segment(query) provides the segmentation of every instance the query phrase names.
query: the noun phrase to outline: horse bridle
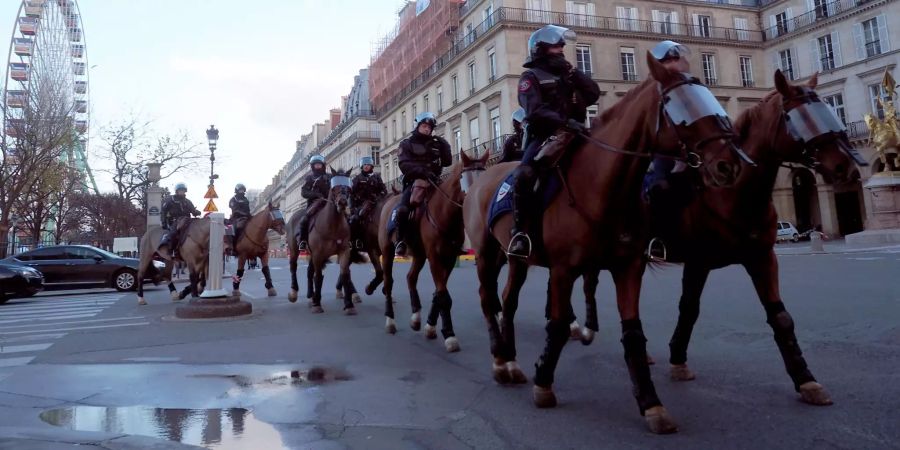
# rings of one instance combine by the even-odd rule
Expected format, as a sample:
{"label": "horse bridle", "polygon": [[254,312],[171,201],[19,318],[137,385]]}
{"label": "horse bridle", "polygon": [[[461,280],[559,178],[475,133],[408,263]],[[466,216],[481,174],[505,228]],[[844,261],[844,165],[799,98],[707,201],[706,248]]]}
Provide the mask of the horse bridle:
{"label": "horse bridle", "polygon": [[[269,211],[270,222],[280,222],[284,225],[284,219],[281,213],[280,209],[275,208]],[[255,241],[247,234],[245,229],[245,232],[241,236],[242,239],[245,238],[257,247],[260,248],[265,248],[265,245]],[[267,229],[273,229],[270,225]],[[276,216],[275,212],[280,214]],[[249,225],[249,221],[248,219],[247,225]]]}
{"label": "horse bridle", "polygon": [[[820,150],[818,146],[812,146],[811,142],[796,136],[795,132],[791,131],[789,114],[795,109],[805,105],[816,103],[824,103],[812,89],[806,87],[802,87],[803,94],[789,99],[785,98],[782,99],[782,110],[779,122],[778,127],[772,137],[771,148],[777,148],[777,144],[776,140],[782,128],[786,128],[787,133],[794,142],[802,144],[801,157],[801,161],[795,163],[807,168],[816,169],[821,163],[818,162],[818,154]],[[857,165],[864,166],[868,163],[856,152],[851,149],[846,149],[842,146],[839,146]],[[831,133],[842,134],[840,137],[846,139],[846,129],[839,132],[831,131]],[[781,163],[780,165],[787,168],[794,168],[788,163]],[[803,100],[802,102],[789,106],[799,100]],[[812,138],[815,139],[822,135]]]}

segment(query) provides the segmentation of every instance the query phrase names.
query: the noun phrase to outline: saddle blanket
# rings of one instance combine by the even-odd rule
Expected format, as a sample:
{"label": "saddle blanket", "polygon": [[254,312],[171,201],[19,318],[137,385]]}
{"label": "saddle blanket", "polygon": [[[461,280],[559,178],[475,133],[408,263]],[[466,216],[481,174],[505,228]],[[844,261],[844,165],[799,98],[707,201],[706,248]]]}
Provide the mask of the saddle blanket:
{"label": "saddle blanket", "polygon": [[[512,212],[513,208],[513,195],[512,191],[514,183],[512,170],[497,189],[490,205],[488,217],[488,226],[491,231],[495,223],[506,214]],[[541,177],[541,183],[543,186],[541,194],[541,206],[540,211],[545,210],[549,205],[557,194],[562,189],[562,184],[558,174],[551,173]]]}

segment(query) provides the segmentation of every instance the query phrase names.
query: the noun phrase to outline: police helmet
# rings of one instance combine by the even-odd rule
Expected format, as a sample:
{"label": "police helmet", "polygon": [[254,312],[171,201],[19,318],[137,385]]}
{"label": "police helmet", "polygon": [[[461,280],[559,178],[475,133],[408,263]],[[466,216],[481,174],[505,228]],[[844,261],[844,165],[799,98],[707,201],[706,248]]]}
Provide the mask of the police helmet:
{"label": "police helmet", "polygon": [[360,168],[362,168],[366,165],[369,165],[374,166],[374,158],[371,156],[364,156],[360,158],[359,163]]}
{"label": "police helmet", "polygon": [[309,165],[313,165],[317,163],[321,163],[324,167],[325,163],[325,157],[319,154],[314,154],[309,157]]}
{"label": "police helmet", "polygon": [[690,51],[686,46],[670,40],[666,40],[657,44],[651,51],[652,56],[659,61],[663,61],[672,58],[688,57],[691,53]]}
{"label": "police helmet", "polygon": [[529,68],[538,59],[543,56],[546,48],[559,45],[564,46],[567,41],[573,41],[577,38],[575,32],[567,28],[554,25],[547,25],[532,33],[528,41],[528,55],[524,67]]}
{"label": "police helmet", "polygon": [[427,123],[433,128],[437,125],[436,119],[434,114],[430,112],[423,112],[416,115],[415,120],[415,130],[423,123]]}
{"label": "police helmet", "polygon": [[525,111],[523,108],[519,108],[513,113],[512,117],[513,121],[518,123],[521,124],[524,122],[525,116]]}
{"label": "police helmet", "polygon": [[235,193],[244,193],[246,192],[246,188],[244,184],[242,183],[237,183],[234,190]]}
{"label": "police helmet", "polygon": [[183,191],[187,192],[187,187],[185,183],[184,182],[180,182],[175,185],[175,191],[177,195],[178,191]]}

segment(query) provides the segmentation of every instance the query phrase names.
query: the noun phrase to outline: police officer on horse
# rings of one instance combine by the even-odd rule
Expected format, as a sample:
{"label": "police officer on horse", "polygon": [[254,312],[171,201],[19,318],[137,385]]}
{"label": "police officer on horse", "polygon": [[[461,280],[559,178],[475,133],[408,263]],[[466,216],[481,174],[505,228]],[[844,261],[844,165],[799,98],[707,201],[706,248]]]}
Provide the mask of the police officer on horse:
{"label": "police officer on horse", "polygon": [[374,158],[370,156],[360,157],[360,164],[361,172],[353,178],[351,200],[353,211],[350,222],[352,233],[357,239],[353,239],[357,248],[362,247],[362,241],[358,242],[364,234],[362,229],[365,222],[371,220],[370,213],[379,200],[387,195],[387,189],[379,174],[374,172]]}
{"label": "police officer on horse", "polygon": [[399,166],[403,176],[403,192],[400,203],[396,211],[397,233],[395,248],[395,255],[402,256],[406,255],[407,246],[405,241],[408,235],[408,220],[410,213],[410,200],[415,180],[426,180],[432,183],[437,183],[443,167],[452,165],[452,155],[449,143],[441,137],[431,135],[437,123],[434,114],[430,112],[422,112],[415,117],[415,128],[409,137],[400,142],[399,149]]}
{"label": "police officer on horse", "polygon": [[521,75],[518,88],[518,100],[525,112],[525,142],[522,163],[514,172],[513,203],[514,226],[512,230],[512,236],[507,253],[511,256],[528,257],[532,250],[528,229],[536,208],[530,208],[534,203],[534,187],[538,177],[539,166],[535,160],[543,146],[564,128],[568,133],[585,134],[586,109],[598,100],[600,92],[596,83],[588,76],[571,65],[565,58],[563,50],[567,40],[574,40],[576,34],[567,28],[553,25],[547,25],[531,34],[528,43],[528,55],[524,67],[528,69]]}
{"label": "police officer on horse", "polygon": [[238,240],[249,219],[252,217],[249,200],[246,196],[246,188],[244,184],[238,183],[235,187],[234,191],[235,195],[229,200],[229,206],[232,212],[229,221],[234,228],[233,241],[233,248],[236,248]]}
{"label": "police officer on horse", "polygon": [[521,161],[524,155],[524,151],[522,147],[522,143],[524,132],[523,124],[525,116],[525,112],[523,108],[519,108],[512,114],[512,119],[514,134],[508,137],[504,143],[502,150],[502,156],[500,162],[508,162]]}
{"label": "police officer on horse", "polygon": [[330,176],[326,173],[325,166],[325,157],[319,154],[310,155],[309,162],[311,172],[305,176],[303,184],[301,188],[301,195],[306,201],[306,211],[299,223],[300,230],[299,245],[300,250],[308,251],[309,221],[314,216],[323,208],[329,195],[330,189]]}
{"label": "police officer on horse", "polygon": [[161,216],[162,227],[165,231],[158,247],[157,252],[160,256],[166,259],[172,259],[177,258],[177,246],[180,239],[179,232],[185,227],[187,220],[192,216],[199,216],[201,213],[186,196],[187,188],[185,183],[180,182],[175,185],[175,194],[169,197],[162,205]]}

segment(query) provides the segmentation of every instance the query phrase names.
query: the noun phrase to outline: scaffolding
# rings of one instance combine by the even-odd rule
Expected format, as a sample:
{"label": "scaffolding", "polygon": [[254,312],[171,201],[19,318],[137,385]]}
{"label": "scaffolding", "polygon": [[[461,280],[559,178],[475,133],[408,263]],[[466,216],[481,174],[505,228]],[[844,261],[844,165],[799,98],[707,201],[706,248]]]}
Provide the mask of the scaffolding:
{"label": "scaffolding", "polygon": [[396,26],[384,37],[375,43],[369,71],[370,100],[375,110],[380,111],[393,95],[401,90],[426,69],[438,58],[449,49],[459,24],[459,8],[466,0],[420,0],[419,9],[414,1],[407,2],[399,12]]}

